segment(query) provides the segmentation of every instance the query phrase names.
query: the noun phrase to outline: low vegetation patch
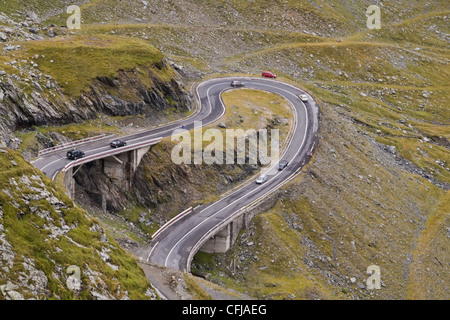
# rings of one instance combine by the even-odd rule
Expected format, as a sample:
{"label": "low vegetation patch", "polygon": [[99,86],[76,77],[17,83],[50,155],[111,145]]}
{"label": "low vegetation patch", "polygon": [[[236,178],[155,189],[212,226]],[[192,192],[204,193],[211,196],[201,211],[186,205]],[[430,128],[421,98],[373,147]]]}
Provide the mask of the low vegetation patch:
{"label": "low vegetation patch", "polygon": [[39,57],[35,60],[41,70],[55,78],[67,95],[76,97],[89,87],[92,81],[100,77],[115,78],[120,70],[130,70],[139,66],[149,66],[162,75],[170,72],[163,69],[161,61],[163,57],[162,53],[154,47],[144,41],[116,36],[97,35],[93,36],[72,36],[42,41],[35,41],[25,44],[24,48],[28,55]]}

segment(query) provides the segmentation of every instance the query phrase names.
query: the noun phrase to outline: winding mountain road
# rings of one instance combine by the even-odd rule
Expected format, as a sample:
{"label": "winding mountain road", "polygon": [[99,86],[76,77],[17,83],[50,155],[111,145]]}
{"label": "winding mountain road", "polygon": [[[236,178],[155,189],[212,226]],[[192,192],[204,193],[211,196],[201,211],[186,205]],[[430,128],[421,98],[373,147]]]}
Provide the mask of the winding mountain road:
{"label": "winding mountain road", "polygon": [[[311,152],[317,144],[317,134],[319,126],[319,108],[316,102],[304,91],[294,86],[277,80],[251,77],[229,77],[212,79],[201,83],[196,88],[197,97],[200,105],[196,113],[189,117],[163,126],[121,138],[129,144],[143,142],[154,138],[171,136],[172,132],[182,126],[188,130],[194,129],[194,121],[202,121],[202,125],[205,126],[221,118],[225,111],[225,106],[220,95],[227,90],[234,89],[230,84],[232,80],[239,80],[245,83],[245,88],[261,90],[277,94],[285,98],[291,105],[294,116],[294,127],[284,152],[279,159],[289,160],[289,164],[283,171],[279,171],[275,168],[262,169],[268,176],[268,180],[262,184],[248,183],[222,198],[218,201],[186,215],[167,226],[153,239],[148,248],[142,252],[142,258],[150,262],[182,271],[190,271],[190,266],[193,256],[206,241],[244,208],[272,192],[298,173],[311,157]],[[52,179],[71,161],[65,158],[66,150],[41,157],[32,163]],[[88,157],[111,149],[108,143],[103,140],[83,145],[83,150]],[[302,102],[299,96],[306,94],[309,98],[307,102]]]}
{"label": "winding mountain road", "polygon": [[[280,158],[289,161],[289,165],[282,171],[278,171],[276,167],[263,170],[268,176],[268,180],[260,185],[253,183],[247,184],[216,202],[186,215],[162,230],[152,241],[149,252],[145,259],[150,262],[159,264],[167,267],[189,272],[192,259],[194,255],[207,240],[244,208],[278,188],[291,177],[296,175],[310,157],[309,153],[316,144],[319,118],[319,107],[303,90],[279,81],[254,78],[232,78],[244,82],[246,88],[262,90],[280,95],[289,101],[293,109],[295,119],[293,132],[284,153]],[[230,89],[231,78],[220,78],[201,83],[197,88],[197,92],[201,105],[202,112],[216,116],[222,115],[225,111],[225,107],[220,97],[223,92]],[[308,102],[302,102],[298,96],[304,94],[309,97]]]}

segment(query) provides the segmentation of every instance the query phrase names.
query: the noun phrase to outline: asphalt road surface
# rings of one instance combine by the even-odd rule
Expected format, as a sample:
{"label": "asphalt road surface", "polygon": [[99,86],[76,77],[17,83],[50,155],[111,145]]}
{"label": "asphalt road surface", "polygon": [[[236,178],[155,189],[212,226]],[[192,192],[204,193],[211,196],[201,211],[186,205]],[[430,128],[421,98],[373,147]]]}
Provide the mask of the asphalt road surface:
{"label": "asphalt road surface", "polygon": [[[237,189],[232,193],[214,203],[196,210],[164,229],[150,244],[147,250],[142,253],[142,257],[147,261],[182,271],[190,271],[190,263],[195,252],[207,239],[207,235],[238,211],[282,185],[286,180],[296,174],[310,157],[310,153],[317,143],[317,135],[319,120],[319,107],[307,93],[298,88],[286,83],[271,79],[247,77],[235,77],[231,78],[219,78],[206,81],[197,86],[196,93],[200,105],[196,113],[189,117],[169,124],[124,137],[119,138],[126,141],[128,145],[141,142],[154,138],[171,136],[174,130],[179,129],[183,126],[188,130],[194,129],[194,121],[201,121],[203,126],[218,120],[225,112],[225,107],[220,95],[227,90],[240,90],[230,86],[232,80],[239,80],[245,83],[245,88],[262,90],[280,95],[289,101],[294,110],[294,129],[287,147],[280,158],[289,161],[288,165],[283,171],[278,171],[276,166],[272,168],[262,169],[268,176],[267,181],[260,185],[251,183]],[[52,179],[71,161],[66,158],[67,149],[40,157],[32,164]],[[88,156],[111,150],[108,140],[101,140],[78,147]],[[309,98],[308,102],[302,102],[298,96],[305,93]]]}
{"label": "asphalt road surface", "polygon": [[[171,268],[184,271],[190,271],[190,262],[197,249],[207,240],[206,235],[217,229],[217,226],[234,214],[254,201],[267,194],[298,172],[309,158],[311,149],[316,145],[319,113],[319,108],[309,95],[308,102],[302,102],[298,96],[306,93],[300,89],[280,81],[255,78],[233,78],[245,83],[245,88],[258,89],[274,93],[284,97],[290,102],[294,110],[295,121],[293,133],[284,154],[279,158],[289,161],[288,167],[279,172],[277,166],[262,171],[268,174],[268,180],[262,184],[251,183],[246,185],[214,203],[196,210],[167,227],[154,238],[150,246],[147,256],[144,257],[147,261]],[[231,89],[231,78],[221,78],[208,81],[198,85],[197,93],[201,102],[201,113],[214,118],[223,114],[225,108],[221,99],[222,92]]]}

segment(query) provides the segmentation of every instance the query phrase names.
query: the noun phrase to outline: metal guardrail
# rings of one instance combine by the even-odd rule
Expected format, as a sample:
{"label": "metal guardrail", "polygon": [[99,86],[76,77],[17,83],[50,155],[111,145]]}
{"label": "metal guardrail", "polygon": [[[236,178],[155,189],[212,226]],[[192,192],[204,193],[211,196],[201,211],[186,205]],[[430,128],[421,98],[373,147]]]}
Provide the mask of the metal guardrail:
{"label": "metal guardrail", "polygon": [[193,208],[191,207],[190,207],[179,214],[170,220],[159,229],[152,235],[152,240],[156,238],[160,233],[166,229],[175,222],[186,216],[190,213],[193,212]]}
{"label": "metal guardrail", "polygon": [[189,254],[187,261],[187,272],[190,272],[190,267],[193,257],[209,238],[216,234],[219,231],[235,219],[246,210],[246,207],[240,209],[221,222],[215,226],[202,236],[202,238],[194,245]]}
{"label": "metal guardrail", "polygon": [[82,158],[78,160],[73,161],[69,163],[64,167],[63,172],[68,172],[66,171],[75,166],[80,165],[92,161],[121,153],[143,147],[153,145],[159,143],[162,139],[162,137],[151,139],[145,142],[138,143],[108,151],[106,151]]}
{"label": "metal guardrail", "polygon": [[49,148],[42,150],[39,151],[38,156],[42,156],[52,152],[59,151],[67,148],[81,145],[87,143],[95,141],[97,141],[114,137],[116,134],[109,135],[103,134],[101,135],[100,135],[83,139],[74,141],[68,143],[62,144]]}
{"label": "metal guardrail", "polygon": [[[236,219],[242,214],[258,205],[285,185],[291,181],[298,176],[303,168],[308,162],[304,160],[300,167],[286,179],[278,185],[273,188],[265,194],[260,197],[249,204],[238,210],[229,216],[223,221],[212,228],[205,234],[202,237],[193,247],[190,252],[187,261],[187,272],[190,272],[190,267],[193,257],[198,250],[203,246],[206,241],[217,233],[232,221]],[[314,142],[308,153],[313,153],[317,145],[317,136]]]}

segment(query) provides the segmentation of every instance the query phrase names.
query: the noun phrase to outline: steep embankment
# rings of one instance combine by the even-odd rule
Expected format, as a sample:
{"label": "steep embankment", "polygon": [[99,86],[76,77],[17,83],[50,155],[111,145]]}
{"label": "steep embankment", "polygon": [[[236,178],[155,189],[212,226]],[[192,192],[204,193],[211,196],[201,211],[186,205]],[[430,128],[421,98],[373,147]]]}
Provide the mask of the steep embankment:
{"label": "steep embankment", "polygon": [[[400,299],[405,298],[448,299],[448,244],[450,239],[447,226],[449,219],[448,205],[449,185],[449,162],[448,53],[448,11],[430,13],[386,26],[379,31],[365,31],[343,40],[315,44],[295,43],[245,55],[229,61],[243,70],[253,70],[261,66],[261,61],[271,61],[294,81],[301,82],[322,100],[322,129],[320,145],[314,161],[305,174],[285,188],[272,209],[257,217],[251,227],[242,235],[240,245],[226,255],[198,256],[198,268],[212,273],[218,281],[249,292],[258,297],[285,298]],[[373,264],[380,266],[382,286],[380,290],[367,290],[366,285],[366,268]]]}
{"label": "steep embankment", "polygon": [[[39,25],[32,14],[26,20],[29,28],[8,23],[13,32],[2,29],[8,42],[0,48],[4,53],[0,58],[5,72],[21,76],[11,60],[19,48],[9,46],[13,34],[22,40],[59,35],[85,38],[118,35],[154,45],[176,63],[175,68],[188,79],[195,80],[206,74],[231,73],[259,74],[263,68],[275,71],[280,78],[310,90],[322,103],[321,141],[314,161],[303,174],[280,192],[273,208],[257,217],[248,230],[244,231],[233,251],[224,255],[197,255],[196,268],[212,273],[215,281],[247,291],[256,297],[277,298],[430,298],[448,299],[448,232],[449,136],[448,1],[411,1],[406,7],[404,1],[379,2],[382,26],[380,30],[367,30],[365,12],[372,1],[336,1],[332,0],[275,2],[271,1],[167,1],[95,0],[76,2],[82,7],[83,27],[71,34],[62,28],[48,26],[50,22],[62,26],[68,17],[60,1],[36,1],[29,7],[49,22]],[[184,178],[183,170],[165,166],[170,148],[169,144],[159,149],[161,156],[146,160],[158,163],[161,172],[149,171],[148,180],[158,192],[146,199],[157,206],[152,211],[167,212],[153,222],[147,208],[128,209],[124,214],[130,220],[148,225],[150,232],[186,203],[171,200],[165,193],[177,188],[164,189],[165,183],[184,183],[177,195],[204,196],[208,190],[197,193],[191,192],[193,178],[202,170],[196,168]],[[369,291],[365,287],[366,267],[376,263],[381,269],[382,289]],[[3,0],[8,14],[25,21],[25,14],[15,12],[19,7],[16,1]],[[32,81],[22,81],[22,85],[31,87]],[[216,177],[220,170],[210,170]],[[144,210],[149,218],[139,216]]]}
{"label": "steep embankment", "polygon": [[[11,134],[18,129],[35,130],[34,137],[27,136],[29,140],[33,138],[38,143],[46,143],[45,147],[51,146],[54,136],[40,135],[43,126],[51,126],[82,122],[91,119],[96,119],[100,115],[106,115],[111,117],[142,116],[147,124],[154,124],[172,119],[173,115],[184,114],[190,105],[190,98],[183,85],[179,82],[173,69],[168,65],[161,52],[145,42],[118,37],[100,35],[95,37],[71,36],[60,38],[23,42],[13,39],[6,46],[0,47],[3,51],[1,58],[5,67],[1,74],[0,90],[1,136],[8,146],[18,146]],[[108,131],[108,126],[103,123],[106,128],[97,128],[97,132]]]}
{"label": "steep embankment", "polygon": [[[194,262],[194,269],[211,275],[212,281],[229,286],[258,298],[283,299],[401,299],[409,297],[411,292],[423,292],[422,297],[442,298],[446,296],[444,275],[449,266],[436,262],[446,259],[446,253],[442,246],[449,239],[444,226],[448,215],[442,212],[441,200],[448,192],[437,187],[422,177],[405,172],[395,161],[395,156],[372,138],[358,131],[350,119],[342,119],[333,109],[324,108],[321,121],[322,130],[320,143],[315,159],[301,175],[278,192],[274,207],[255,217],[247,230],[243,231],[234,248],[225,254],[208,255],[200,253]],[[367,267],[374,264],[381,268],[382,289],[378,290],[366,290]],[[428,265],[418,273],[414,256],[420,256]],[[417,246],[418,240],[436,256],[425,254]],[[427,230],[428,217],[435,217],[434,230]],[[415,287],[409,286],[411,276],[418,280]],[[423,241],[417,239],[432,231]],[[433,237],[439,245],[433,250]],[[422,279],[427,273],[428,284]],[[426,294],[427,288],[434,288]]]}
{"label": "steep embankment", "polygon": [[17,152],[0,148],[0,181],[1,185],[0,190],[0,294],[1,299],[143,299],[157,298],[144,274],[133,257],[120,248],[116,242],[104,232],[98,221],[89,216],[84,210],[77,208],[64,192],[40,172],[28,163]]}
{"label": "steep embankment", "polygon": [[159,50],[144,42],[109,36],[84,37],[69,35],[53,39],[57,35],[50,32],[44,36],[38,35],[36,30],[46,29],[34,15],[14,13],[14,20],[0,14],[0,183],[0,299],[151,299],[156,297],[143,271],[132,256],[125,252],[101,227],[101,222],[89,216],[87,212],[78,208],[66,196],[63,189],[57,186],[14,151],[5,147],[19,148],[28,160],[36,155],[38,150],[60,142],[108,132],[117,132],[132,117],[144,126],[174,119],[188,111],[190,97]]}

